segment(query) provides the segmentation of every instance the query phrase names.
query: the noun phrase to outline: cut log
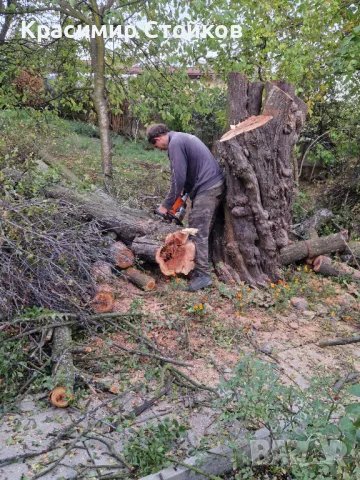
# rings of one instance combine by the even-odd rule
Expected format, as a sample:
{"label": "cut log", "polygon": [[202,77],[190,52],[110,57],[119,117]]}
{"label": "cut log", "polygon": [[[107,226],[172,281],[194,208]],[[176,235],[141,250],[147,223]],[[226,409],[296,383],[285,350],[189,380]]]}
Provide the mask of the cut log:
{"label": "cut log", "polygon": [[124,270],[121,273],[125,278],[134,284],[138,287],[145,291],[149,291],[155,289],[156,283],[154,279],[148,275],[132,267]]}
{"label": "cut log", "polygon": [[181,228],[172,223],[170,224],[158,219],[143,211],[125,208],[121,205],[113,198],[99,189],[91,192],[78,192],[75,188],[70,189],[60,184],[48,186],[46,193],[48,197],[62,199],[80,206],[87,219],[96,219],[99,224],[104,230],[115,232],[118,238],[127,245],[130,250],[141,259],[155,263],[156,250],[162,246],[167,234],[180,230]]}
{"label": "cut log", "polygon": [[53,364],[52,373],[54,380],[55,388],[50,392],[49,399],[54,406],[62,408],[68,406],[74,394],[74,389],[75,369],[73,363],[73,359],[71,351],[72,341],[70,326],[63,326],[54,329],[52,340],[52,360]]}
{"label": "cut log", "polygon": [[131,267],[134,263],[135,259],[133,252],[121,241],[117,241],[111,245],[110,250],[112,256],[114,260],[115,265],[123,269]]}
{"label": "cut log", "polygon": [[337,277],[342,276],[346,276],[350,277],[354,281],[360,281],[360,271],[357,270],[347,265],[342,264],[337,262],[332,262],[332,260],[328,257],[322,255],[315,258],[313,262],[314,271],[321,274],[325,276],[333,276]]}
{"label": "cut log", "polygon": [[161,270],[164,275],[173,275],[177,273],[181,273],[186,275],[195,267],[195,243],[189,240],[189,236],[196,234],[197,230],[195,229],[183,229],[182,231],[169,234],[166,238],[163,246],[156,251],[156,260],[159,265]]}
{"label": "cut log", "polygon": [[339,276],[339,271],[333,266],[330,258],[322,255],[321,255],[313,259],[313,268],[315,272],[320,273],[323,275],[328,276]]}
{"label": "cut log", "polygon": [[113,276],[112,272],[112,268],[110,264],[104,261],[101,260],[97,260],[93,265],[91,271],[91,275],[95,282],[110,282]]}
{"label": "cut log", "polygon": [[114,297],[113,293],[109,291],[100,290],[96,295],[94,298],[90,303],[93,310],[97,313],[104,313],[111,312],[113,308],[115,300]]}
{"label": "cut log", "polygon": [[[227,191],[223,215],[219,214],[215,224],[211,247],[212,257],[217,273],[224,279],[243,280],[252,285],[265,285],[268,277],[275,280],[281,277],[279,266],[279,250],[287,245],[291,221],[291,205],[293,182],[291,151],[298,138],[305,119],[307,108],[304,102],[294,96],[294,89],[291,84],[275,82],[266,84],[266,98],[262,103],[262,88],[253,88],[244,75],[237,73],[230,73],[228,82],[229,124],[240,123],[226,134],[217,145],[217,157],[225,172]],[[259,96],[254,103],[254,91]],[[250,117],[250,112],[259,116]],[[262,104],[262,115],[258,114]],[[254,112],[253,105],[257,105]]]}
{"label": "cut log", "polygon": [[[87,217],[96,219],[102,228],[107,231],[112,231],[116,233],[119,239],[125,243],[136,254],[136,250],[132,247],[132,243],[137,239],[143,237],[152,238],[153,244],[156,245],[155,249],[160,246],[168,233],[182,229],[173,224],[169,224],[161,220],[156,220],[154,216],[142,211],[124,207],[112,197],[99,189],[92,191],[80,191],[57,184],[49,186],[46,191],[47,196],[54,198],[64,199],[80,206]],[[155,259],[155,250],[153,253],[153,259]]]}
{"label": "cut log", "polygon": [[325,254],[344,251],[346,247],[347,235],[345,231],[340,233],[334,234],[325,237],[321,237],[290,244],[280,250],[280,254],[281,264],[285,266],[291,264],[309,257],[310,258]]}

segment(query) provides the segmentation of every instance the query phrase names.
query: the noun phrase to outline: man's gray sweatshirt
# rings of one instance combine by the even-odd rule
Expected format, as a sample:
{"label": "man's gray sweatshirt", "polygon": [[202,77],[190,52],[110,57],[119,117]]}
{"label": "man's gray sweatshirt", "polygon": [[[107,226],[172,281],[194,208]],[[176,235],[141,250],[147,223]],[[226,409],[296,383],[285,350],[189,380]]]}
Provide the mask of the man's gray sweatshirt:
{"label": "man's gray sweatshirt", "polygon": [[169,134],[168,155],[170,160],[171,171],[172,175],[171,180],[171,189],[162,205],[169,210],[173,206],[183,189],[189,193],[191,200],[198,194],[209,189],[216,184],[223,180],[223,174],[217,162],[210,151],[200,139],[193,135],[185,133],[171,131]]}

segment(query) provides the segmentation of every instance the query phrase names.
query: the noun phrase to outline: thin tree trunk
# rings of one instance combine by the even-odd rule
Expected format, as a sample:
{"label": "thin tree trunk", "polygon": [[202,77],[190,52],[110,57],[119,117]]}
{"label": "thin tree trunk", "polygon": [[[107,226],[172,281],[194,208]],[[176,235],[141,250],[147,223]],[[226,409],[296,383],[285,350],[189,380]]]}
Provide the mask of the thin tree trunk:
{"label": "thin tree trunk", "polygon": [[[91,60],[92,67],[94,74],[94,92],[93,97],[95,108],[97,114],[101,141],[102,170],[106,191],[110,190],[113,172],[112,165],[112,144],[110,136],[109,116],[109,112],[106,94],[105,59],[105,43],[102,35],[96,35],[95,38],[91,38],[90,44]],[[102,22],[98,7],[96,0],[91,0],[93,20],[98,29],[101,29]]]}
{"label": "thin tree trunk", "polygon": [[50,394],[49,398],[53,405],[59,407],[66,407],[73,396],[74,391],[75,371],[71,349],[72,343],[71,328],[68,326],[62,326],[54,329],[52,340],[52,353],[53,367],[52,372],[55,387]]}

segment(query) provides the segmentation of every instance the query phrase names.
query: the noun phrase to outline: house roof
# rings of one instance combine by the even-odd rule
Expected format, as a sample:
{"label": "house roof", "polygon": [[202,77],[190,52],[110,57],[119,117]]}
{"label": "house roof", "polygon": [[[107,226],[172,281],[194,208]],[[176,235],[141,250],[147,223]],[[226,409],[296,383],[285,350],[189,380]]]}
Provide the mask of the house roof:
{"label": "house roof", "polygon": [[[194,67],[187,67],[186,70],[187,73],[190,78],[197,78],[209,76],[214,76],[215,74],[213,70],[214,69],[209,68],[207,72],[203,71],[198,68]],[[144,70],[145,69],[141,67],[138,65],[133,65],[133,66],[126,68],[124,73],[128,74],[129,75],[136,75],[141,74]],[[173,66],[172,66],[170,67],[169,68],[170,72],[172,73],[178,70],[178,68]],[[90,65],[91,64],[91,60],[83,60],[86,64]]]}

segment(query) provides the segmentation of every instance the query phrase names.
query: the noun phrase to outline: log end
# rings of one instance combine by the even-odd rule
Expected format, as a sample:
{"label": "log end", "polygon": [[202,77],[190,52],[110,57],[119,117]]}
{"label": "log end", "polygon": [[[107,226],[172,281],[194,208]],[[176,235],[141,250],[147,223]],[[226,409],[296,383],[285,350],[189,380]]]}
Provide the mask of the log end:
{"label": "log end", "polygon": [[135,258],[133,252],[128,248],[122,242],[118,241],[113,244],[111,248],[111,252],[113,256],[115,264],[119,267],[125,269],[132,266],[134,264]]}
{"label": "log end", "polygon": [[97,313],[105,313],[110,312],[113,308],[115,301],[114,297],[112,293],[107,291],[100,291],[94,298],[91,302],[90,301],[93,310]]}
{"label": "log end", "polygon": [[175,237],[175,240],[165,244],[165,245],[156,251],[156,260],[160,267],[162,274],[169,276],[178,273],[188,275],[195,265],[195,244],[190,241],[184,244],[178,244]]}
{"label": "log end", "polygon": [[108,281],[109,282],[112,277],[112,272],[111,265],[104,261],[98,260],[93,264],[91,272],[91,275],[95,282],[104,282]]}
{"label": "log end", "polygon": [[49,397],[50,402],[56,407],[59,408],[64,408],[68,406],[71,401],[73,397],[64,387],[60,386],[55,388],[50,392]]}

